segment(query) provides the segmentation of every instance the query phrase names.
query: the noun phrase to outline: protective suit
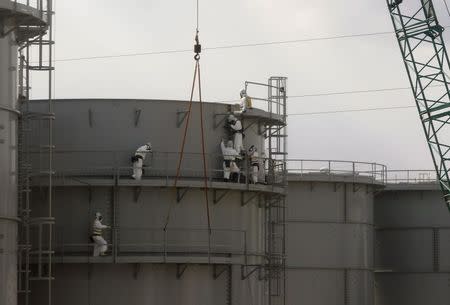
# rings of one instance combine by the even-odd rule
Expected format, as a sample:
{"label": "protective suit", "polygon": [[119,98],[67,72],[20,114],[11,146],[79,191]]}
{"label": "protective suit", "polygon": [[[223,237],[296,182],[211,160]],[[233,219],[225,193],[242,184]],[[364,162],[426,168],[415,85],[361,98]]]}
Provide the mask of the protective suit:
{"label": "protective suit", "polygon": [[250,164],[251,173],[250,171],[251,176],[251,180],[253,184],[254,184],[258,183],[259,169],[259,154],[255,146],[253,144],[249,149],[249,155],[248,153]]}
{"label": "protective suit", "polygon": [[231,129],[234,135],[234,148],[238,153],[238,158],[239,156],[241,151],[245,151],[243,144],[243,129],[241,121],[237,119],[234,115],[230,115],[228,119],[228,122]]}
{"label": "protective suit", "polygon": [[151,142],[148,142],[148,143],[138,148],[132,158],[133,168],[133,173],[132,178],[136,180],[141,180],[143,171],[143,164],[147,154],[152,152]]}
{"label": "protective suit", "polygon": [[237,182],[237,180],[239,176],[239,172],[240,172],[239,168],[235,162],[236,156],[238,156],[239,155],[237,151],[233,148],[233,143],[232,141],[228,141],[226,147],[225,145],[223,139],[221,143],[221,148],[223,156],[224,161],[223,163],[224,177],[224,181],[228,182],[230,179],[231,174],[233,174],[232,180]]}
{"label": "protective suit", "polygon": [[245,89],[244,89],[240,91],[240,110],[239,112],[235,112],[235,114],[241,113],[245,113],[247,110],[252,108],[252,101],[250,97],[248,97]]}
{"label": "protective suit", "polygon": [[103,225],[101,221],[102,221],[103,217],[102,216],[98,211],[95,216],[96,216],[93,225],[91,238],[94,243],[94,247],[93,256],[95,257],[100,256],[98,255],[103,256],[107,250],[107,243],[103,237],[102,236],[102,230],[105,229],[109,229],[110,227],[106,225]]}

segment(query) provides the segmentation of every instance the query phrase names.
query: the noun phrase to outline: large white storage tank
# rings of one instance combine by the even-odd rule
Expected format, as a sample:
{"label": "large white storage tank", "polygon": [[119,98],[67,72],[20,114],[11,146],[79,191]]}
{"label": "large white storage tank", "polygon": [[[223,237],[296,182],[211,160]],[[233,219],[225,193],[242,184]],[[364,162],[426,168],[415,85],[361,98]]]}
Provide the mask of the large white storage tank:
{"label": "large white storage tank", "polygon": [[[18,235],[18,225],[21,221],[19,207],[19,182],[20,168],[18,163],[19,155],[19,120],[21,108],[19,104],[27,100],[29,88],[24,88],[30,84],[23,80],[25,76],[19,70],[23,71],[25,65],[18,65],[18,48],[26,46],[30,39],[40,35],[44,35],[48,27],[46,10],[51,8],[50,0],[36,1],[18,1],[0,0],[0,7],[0,304],[11,305],[17,305],[18,293],[28,293],[27,287],[17,286],[18,282],[22,283],[20,275],[29,274],[25,272],[18,273],[18,259],[19,254]],[[28,53],[22,57],[24,62],[28,62],[27,67],[31,65],[27,59]],[[20,247],[21,250],[26,248],[28,252],[29,247]],[[21,94],[19,100],[19,89]]]}
{"label": "large white storage tank", "polygon": [[0,37],[0,152],[0,304],[12,305],[16,304],[17,296],[17,226],[18,222],[17,211],[17,193],[18,187],[17,154],[17,135],[18,121],[17,92],[17,45],[14,31],[4,37]]}
{"label": "large white storage tank", "polygon": [[[376,305],[393,305],[400,304],[417,305],[422,304],[437,305],[450,303],[449,285],[450,281],[450,214],[444,202],[438,184],[430,179],[434,174],[421,171],[411,171],[406,179],[388,185],[385,191],[378,194],[375,199],[376,243]],[[398,176],[406,176],[407,171],[403,171]]]}
{"label": "large white storage tank", "polygon": [[366,163],[339,161],[298,160],[289,162],[290,175],[288,181],[286,232],[287,274],[287,304],[344,305],[372,305],[374,296],[373,287],[374,283],[373,266],[373,236],[374,232],[373,215],[373,194],[383,187],[385,178],[385,166],[373,163]]}
{"label": "large white storage tank", "polygon": [[[272,195],[284,194],[284,187],[271,184],[253,185],[244,179],[239,183],[223,183],[223,159],[219,144],[222,138],[233,137],[223,128],[230,110],[227,104],[204,103],[208,159],[209,191],[212,232],[209,246],[202,176],[201,148],[198,111],[195,103],[187,138],[184,161],[177,190],[173,187],[187,101],[149,100],[110,100],[92,99],[88,100],[54,100],[55,122],[54,180],[55,250],[55,277],[52,294],[55,303],[74,304],[134,304],[143,303],[199,305],[246,304],[282,304],[269,301],[268,278],[265,272],[266,256],[267,203]],[[265,142],[263,127],[280,117],[255,108],[242,116],[245,132],[244,146],[255,145],[263,154]],[[103,257],[92,257],[92,246],[88,240],[95,211],[103,213],[105,223],[114,227],[104,235],[110,245],[108,255]],[[149,141],[153,144],[153,153],[145,159],[146,169],[142,181],[131,180],[131,158],[137,147]],[[38,303],[45,298],[46,288],[32,282],[32,301]],[[33,158],[36,171],[43,163],[42,154],[36,153]],[[45,101],[34,101],[32,106],[35,111],[45,107]],[[163,230],[170,206],[170,221],[167,231]],[[265,165],[261,162],[260,179],[265,180]],[[39,186],[33,195],[39,207]]]}

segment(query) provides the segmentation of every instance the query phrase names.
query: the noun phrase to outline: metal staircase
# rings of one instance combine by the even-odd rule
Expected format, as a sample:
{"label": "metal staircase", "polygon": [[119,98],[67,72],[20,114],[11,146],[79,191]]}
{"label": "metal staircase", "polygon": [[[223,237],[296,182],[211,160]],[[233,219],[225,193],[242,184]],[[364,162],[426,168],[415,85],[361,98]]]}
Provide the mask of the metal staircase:
{"label": "metal staircase", "polygon": [[[21,222],[19,227],[18,268],[18,284],[19,302],[26,305],[30,304],[31,281],[42,281],[48,286],[47,304],[52,304],[51,293],[53,277],[52,265],[53,245],[53,233],[54,219],[52,215],[52,181],[53,173],[52,164],[53,140],[52,129],[54,117],[52,99],[52,79],[53,75],[52,56],[54,42],[52,36],[52,0],[40,0],[32,8],[40,11],[41,19],[47,21],[42,23],[32,23],[25,20],[17,26],[17,37],[19,44],[19,76],[18,101],[21,113],[19,124],[18,142],[19,152],[19,215]],[[47,101],[45,109],[31,111],[30,106],[31,81],[30,80],[31,74],[41,77],[47,77],[48,81]],[[38,181],[44,181],[41,187],[32,189],[31,185]],[[33,168],[32,164],[40,164],[39,168]],[[30,1],[26,1],[25,5],[30,6]],[[47,133],[44,137],[42,129]]]}

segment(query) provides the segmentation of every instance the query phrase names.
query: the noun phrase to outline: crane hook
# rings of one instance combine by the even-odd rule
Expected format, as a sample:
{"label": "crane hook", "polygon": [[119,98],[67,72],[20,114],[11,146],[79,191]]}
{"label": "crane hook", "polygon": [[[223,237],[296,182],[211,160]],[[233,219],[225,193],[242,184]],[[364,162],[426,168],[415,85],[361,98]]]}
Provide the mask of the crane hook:
{"label": "crane hook", "polygon": [[194,58],[197,62],[200,58],[201,48],[201,44],[199,42],[199,38],[198,36],[199,32],[197,29],[195,38],[196,44],[194,46],[194,51],[196,54],[194,57]]}

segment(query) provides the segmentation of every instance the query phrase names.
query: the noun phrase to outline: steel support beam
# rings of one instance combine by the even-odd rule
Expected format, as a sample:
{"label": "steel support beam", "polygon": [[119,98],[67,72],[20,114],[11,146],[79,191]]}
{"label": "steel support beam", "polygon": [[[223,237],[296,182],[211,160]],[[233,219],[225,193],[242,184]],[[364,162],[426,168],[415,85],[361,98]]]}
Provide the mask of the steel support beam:
{"label": "steel support beam", "polygon": [[181,279],[182,276],[186,270],[188,266],[188,264],[177,264],[177,265],[176,269],[177,267],[176,275],[177,279]]}
{"label": "steel support beam", "polygon": [[213,203],[216,204],[220,202],[229,192],[230,191],[229,189],[225,190],[223,190],[213,189]]}

